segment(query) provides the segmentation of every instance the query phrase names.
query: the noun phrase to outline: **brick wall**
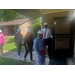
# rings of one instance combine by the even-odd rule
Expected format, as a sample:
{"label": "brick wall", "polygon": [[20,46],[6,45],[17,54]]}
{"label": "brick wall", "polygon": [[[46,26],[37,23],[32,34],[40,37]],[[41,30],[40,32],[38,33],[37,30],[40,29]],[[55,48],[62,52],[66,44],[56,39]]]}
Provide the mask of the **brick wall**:
{"label": "brick wall", "polygon": [[49,27],[53,33],[53,17],[65,17],[70,16],[70,15],[72,11],[63,11],[65,12],[60,12],[47,14],[42,15],[42,28],[44,28],[44,24],[43,26],[44,22],[47,22],[49,25]]}

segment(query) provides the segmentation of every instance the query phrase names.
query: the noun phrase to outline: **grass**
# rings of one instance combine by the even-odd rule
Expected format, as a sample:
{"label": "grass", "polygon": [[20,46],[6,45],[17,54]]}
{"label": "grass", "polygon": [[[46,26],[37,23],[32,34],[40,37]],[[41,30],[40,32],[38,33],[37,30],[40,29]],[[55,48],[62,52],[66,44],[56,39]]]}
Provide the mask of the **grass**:
{"label": "grass", "polygon": [[33,65],[33,63],[20,60],[11,59],[11,58],[0,57],[0,65]]}
{"label": "grass", "polygon": [[[14,44],[14,37],[12,36],[13,37],[6,36],[5,38],[5,42],[3,48],[3,50],[12,51],[17,51],[17,49],[15,45]],[[25,49],[23,45],[22,47],[23,51]]]}

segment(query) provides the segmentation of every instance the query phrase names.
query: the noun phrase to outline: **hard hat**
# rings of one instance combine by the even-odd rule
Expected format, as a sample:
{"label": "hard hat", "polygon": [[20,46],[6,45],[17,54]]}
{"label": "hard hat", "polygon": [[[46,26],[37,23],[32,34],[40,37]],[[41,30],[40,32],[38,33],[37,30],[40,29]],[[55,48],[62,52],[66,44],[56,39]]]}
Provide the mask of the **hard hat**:
{"label": "hard hat", "polygon": [[3,31],[1,30],[0,30],[1,33]]}
{"label": "hard hat", "polygon": [[48,25],[49,24],[45,22],[44,25]]}
{"label": "hard hat", "polygon": [[22,31],[18,28],[17,31],[20,32]]}
{"label": "hard hat", "polygon": [[28,32],[31,32],[31,28],[30,29],[29,27]]}
{"label": "hard hat", "polygon": [[38,34],[44,34],[44,33],[41,29],[40,31],[39,29]]}

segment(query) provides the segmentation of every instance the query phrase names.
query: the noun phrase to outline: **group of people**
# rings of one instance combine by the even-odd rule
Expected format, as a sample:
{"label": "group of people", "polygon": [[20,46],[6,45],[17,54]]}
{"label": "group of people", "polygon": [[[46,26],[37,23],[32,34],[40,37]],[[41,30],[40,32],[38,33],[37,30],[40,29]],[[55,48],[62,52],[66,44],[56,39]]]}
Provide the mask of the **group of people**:
{"label": "group of people", "polygon": [[19,59],[21,56],[20,57],[21,53],[22,41],[23,41],[23,45],[25,46],[26,53],[25,51],[24,59],[26,62],[26,58],[30,50],[30,59],[32,62],[36,62],[33,60],[32,52],[33,48],[34,48],[37,59],[37,61],[36,65],[45,65],[45,51],[47,46],[49,48],[47,49],[48,51],[49,60],[51,58],[50,51],[50,39],[52,38],[51,31],[52,30],[48,29],[48,23],[44,23],[44,29],[40,30],[37,32],[38,36],[38,37],[33,40],[33,38],[31,28],[28,29],[28,31],[25,36],[24,39],[23,38],[22,34],[20,33],[21,31],[22,30],[18,29],[16,34],[15,35],[15,40],[17,48],[18,54]]}
{"label": "group of people", "polygon": [[[21,56],[20,57],[21,53],[21,49],[22,45],[25,46],[25,50],[26,50],[24,57],[25,62],[26,60],[26,58],[30,50],[30,59],[32,62],[36,62],[33,60],[33,53],[32,55],[33,48],[34,48],[37,59],[37,61],[36,65],[45,65],[45,53],[46,47],[48,47],[47,50],[49,59],[51,59],[51,54],[50,56],[51,51],[50,53],[51,49],[51,44],[50,39],[52,38],[51,31],[52,30],[48,29],[48,23],[44,23],[44,29],[42,29],[37,32],[38,36],[38,37],[33,40],[32,32],[30,26],[28,30],[28,31],[25,36],[23,40],[23,35],[21,34],[21,30],[19,29],[17,29],[17,33],[16,33],[14,38],[14,42],[17,47],[18,55],[19,59]],[[0,53],[3,54],[3,45],[5,41],[5,36],[3,35],[1,29],[0,31]]]}
{"label": "group of people", "polygon": [[48,29],[48,23],[44,23],[44,29],[38,31],[38,36],[35,40],[34,38],[34,49],[37,57],[37,61],[36,65],[45,65],[45,55],[46,45],[48,48],[47,50],[48,52],[49,59],[51,59],[50,51],[51,47],[50,49],[51,45],[50,47],[51,43],[50,40],[52,37],[50,29]]}

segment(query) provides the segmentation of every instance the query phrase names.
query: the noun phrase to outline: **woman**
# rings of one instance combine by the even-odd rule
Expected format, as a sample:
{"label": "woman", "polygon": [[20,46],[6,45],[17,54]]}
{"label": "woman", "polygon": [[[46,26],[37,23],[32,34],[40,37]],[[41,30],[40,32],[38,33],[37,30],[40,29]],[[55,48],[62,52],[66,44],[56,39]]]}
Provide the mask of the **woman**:
{"label": "woman", "polygon": [[2,34],[2,30],[0,30],[0,54],[3,54],[3,47],[5,40],[5,36]]}
{"label": "woman", "polygon": [[33,43],[33,39],[31,31],[31,28],[29,28],[27,33],[26,34],[24,39],[25,43],[25,48],[26,52],[24,56],[24,59],[25,61],[28,54],[30,49],[30,58],[32,62],[34,62],[33,59],[32,55]]}

